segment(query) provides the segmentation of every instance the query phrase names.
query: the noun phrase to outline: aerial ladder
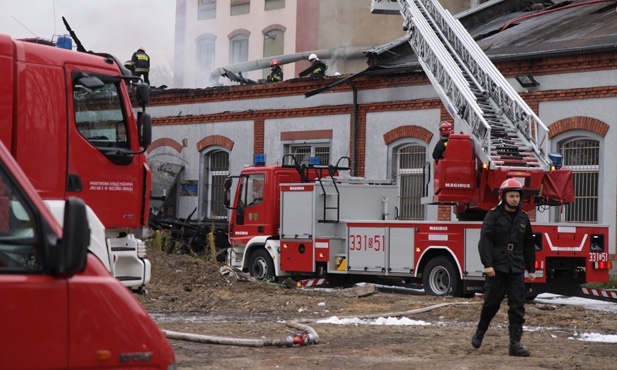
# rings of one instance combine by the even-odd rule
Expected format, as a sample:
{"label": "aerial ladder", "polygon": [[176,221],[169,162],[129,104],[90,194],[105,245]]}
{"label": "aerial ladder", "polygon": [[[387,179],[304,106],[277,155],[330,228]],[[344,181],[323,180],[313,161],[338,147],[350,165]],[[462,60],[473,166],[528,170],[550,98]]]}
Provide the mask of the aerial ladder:
{"label": "aerial ladder", "polygon": [[484,213],[496,204],[498,187],[506,178],[515,177],[524,185],[523,207],[528,211],[539,205],[558,205],[573,202],[571,171],[561,168],[561,155],[549,153],[548,129],[514,89],[478,45],[460,22],[456,19],[435,0],[398,0],[398,10],[393,5],[394,1],[372,0],[372,13],[394,14],[398,11],[403,17],[409,43],[423,69],[449,113],[453,117],[455,131],[461,133],[450,135],[445,157],[434,165],[433,194],[425,203],[454,205],[456,215],[463,220],[482,219]]}

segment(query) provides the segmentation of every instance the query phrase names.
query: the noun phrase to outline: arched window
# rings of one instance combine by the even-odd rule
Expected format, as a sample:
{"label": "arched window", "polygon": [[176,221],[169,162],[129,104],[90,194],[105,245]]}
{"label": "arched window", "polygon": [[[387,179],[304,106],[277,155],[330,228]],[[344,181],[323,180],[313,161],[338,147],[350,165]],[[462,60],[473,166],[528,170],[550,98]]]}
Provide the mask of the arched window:
{"label": "arched window", "polygon": [[230,37],[230,51],[229,56],[230,64],[234,64],[244,62],[248,60],[249,36],[244,33],[240,33]]}
{"label": "arched window", "polygon": [[[263,54],[264,58],[271,56],[284,55],[284,34],[285,34],[283,29],[273,28],[275,29],[268,29],[263,32],[264,37]],[[265,79],[270,72],[269,68],[263,70],[263,76]]]}
{"label": "arched window", "polygon": [[559,213],[559,221],[566,222],[589,223],[597,223],[599,212],[598,205],[599,184],[600,175],[599,171],[600,165],[600,148],[599,141],[591,138],[586,138],[576,137],[564,140],[558,143],[558,149],[563,158],[563,166],[573,171],[573,182],[575,194],[575,199],[574,203],[566,205],[564,211]]}
{"label": "arched window", "polygon": [[415,143],[407,143],[394,148],[393,163],[394,176],[399,187],[399,219],[406,220],[424,220],[424,208],[420,202],[423,196],[424,178],[423,171],[426,160],[426,147]]}
{"label": "arched window", "polygon": [[219,149],[213,149],[202,154],[201,162],[202,164],[200,198],[199,220],[212,219],[227,219],[227,210],[224,205],[224,182],[229,174],[229,152]]}
{"label": "arched window", "polygon": [[200,37],[197,41],[197,62],[196,81],[198,86],[207,84],[211,73],[214,69],[215,51],[215,46],[216,36],[211,34],[207,34]]}

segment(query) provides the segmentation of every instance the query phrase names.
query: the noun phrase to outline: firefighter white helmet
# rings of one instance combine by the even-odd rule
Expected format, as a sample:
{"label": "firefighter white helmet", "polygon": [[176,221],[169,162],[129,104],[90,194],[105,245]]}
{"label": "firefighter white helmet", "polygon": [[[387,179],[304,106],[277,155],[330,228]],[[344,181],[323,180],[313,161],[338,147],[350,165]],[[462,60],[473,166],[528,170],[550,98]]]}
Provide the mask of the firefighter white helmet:
{"label": "firefighter white helmet", "polygon": [[312,53],[311,55],[310,53],[308,60],[311,61],[315,60],[319,60],[319,59],[316,54]]}

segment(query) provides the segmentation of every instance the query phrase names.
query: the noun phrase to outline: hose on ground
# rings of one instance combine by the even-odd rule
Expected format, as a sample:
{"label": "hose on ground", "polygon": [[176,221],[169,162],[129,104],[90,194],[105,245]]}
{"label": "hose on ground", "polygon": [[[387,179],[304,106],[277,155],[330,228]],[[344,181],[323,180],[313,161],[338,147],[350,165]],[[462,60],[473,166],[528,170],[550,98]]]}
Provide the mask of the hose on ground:
{"label": "hose on ground", "polygon": [[[399,312],[383,313],[376,314],[356,315],[352,317],[341,317],[341,319],[350,318],[369,319],[373,318],[386,317],[395,317],[406,316],[430,311],[439,308],[446,306],[457,305],[462,305],[473,304],[475,303],[461,302],[451,302],[447,303],[442,303],[429,306],[421,308],[411,310]],[[302,323],[311,322],[315,322],[323,319],[304,319],[297,321]]]}
{"label": "hose on ground", "polygon": [[[189,341],[201,343],[229,345],[253,347],[263,347],[268,346],[291,347],[295,345],[302,346],[319,343],[319,335],[313,328],[302,323],[313,323],[322,319],[303,319],[299,320],[286,322],[287,326],[297,329],[303,332],[282,338],[274,339],[259,339],[239,338],[212,336],[178,332],[167,330],[161,330],[168,339],[172,339]],[[405,316],[424,312],[451,305],[470,304],[466,302],[453,302],[449,303],[442,303],[407,311],[377,314],[357,315],[352,317],[364,319],[383,317],[392,317]]]}
{"label": "hose on ground", "polygon": [[259,339],[237,338],[212,336],[178,332],[166,330],[162,330],[167,338],[181,340],[212,344],[235,345],[239,346],[256,347],[275,346],[284,347],[282,346],[290,347],[294,345],[298,345],[302,346],[319,343],[319,337],[316,331],[309,326],[294,321],[286,322],[287,326],[304,331],[300,334],[295,334],[284,338],[274,339]]}

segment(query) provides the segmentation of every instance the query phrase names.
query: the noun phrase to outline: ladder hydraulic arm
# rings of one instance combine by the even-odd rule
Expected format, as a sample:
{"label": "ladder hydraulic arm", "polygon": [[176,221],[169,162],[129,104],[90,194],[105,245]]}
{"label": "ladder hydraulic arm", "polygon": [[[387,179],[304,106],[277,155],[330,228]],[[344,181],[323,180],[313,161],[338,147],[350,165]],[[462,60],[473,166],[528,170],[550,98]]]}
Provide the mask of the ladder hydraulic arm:
{"label": "ladder hydraulic arm", "polygon": [[435,87],[444,104],[455,120],[455,127],[473,138],[478,158],[490,169],[537,171],[550,171],[551,162],[548,156],[548,129],[518,94],[480,48],[460,22],[456,19],[435,0],[399,0],[400,12],[404,19],[404,26],[409,36],[409,42],[425,72]]}
{"label": "ladder hydraulic arm", "polygon": [[[563,169],[556,171],[549,154],[548,129],[508,82],[459,21],[440,5],[437,0],[398,0],[398,11],[403,18],[403,25],[408,35],[408,41],[418,60],[450,115],[454,118],[455,131],[466,136],[456,135],[459,145],[449,141],[444,159],[435,165],[433,204],[449,204],[457,206],[457,216],[468,210],[482,212],[493,206],[496,200],[496,191],[503,180],[509,177],[516,177],[521,182],[526,193],[525,203],[527,210],[542,204],[554,205],[572,202],[571,171]],[[379,14],[396,14],[394,1],[372,0],[371,12]],[[556,182],[569,185],[560,190],[560,186],[550,186]],[[550,191],[542,193],[548,187]]]}

